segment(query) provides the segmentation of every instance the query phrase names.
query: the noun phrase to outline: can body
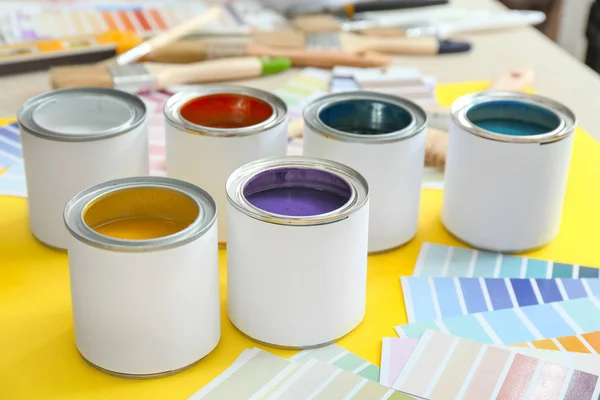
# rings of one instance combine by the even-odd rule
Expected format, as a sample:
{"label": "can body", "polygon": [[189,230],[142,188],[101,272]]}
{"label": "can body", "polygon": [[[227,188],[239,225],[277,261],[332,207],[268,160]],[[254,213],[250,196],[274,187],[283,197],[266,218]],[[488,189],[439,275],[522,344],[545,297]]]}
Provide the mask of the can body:
{"label": "can body", "polygon": [[[371,189],[369,237],[369,252],[379,252],[395,248],[411,240],[417,232],[418,224],[420,191],[423,172],[425,148],[425,114],[416,104],[391,96],[367,92],[351,92],[331,95],[317,100],[305,109],[303,151],[305,156],[329,159],[345,164],[359,171],[367,180]],[[347,115],[357,115],[356,121],[344,121]],[[391,122],[382,124],[379,118],[385,114]],[[372,112],[374,107],[380,110],[378,114]],[[369,130],[362,132],[362,126]]]}
{"label": "can body", "polygon": [[554,101],[538,96],[498,92],[484,92],[459,99],[453,106],[453,122],[450,132],[445,176],[442,220],[446,228],[458,238],[477,248],[503,252],[515,252],[533,249],[548,243],[558,234],[562,212],[576,120],[570,111]]}
{"label": "can body", "polygon": [[29,221],[32,232],[37,239],[50,246],[61,249],[67,246],[68,234],[63,222],[62,215],[66,203],[78,192],[97,183],[124,177],[149,175],[146,111],[142,101],[133,96],[110,89],[76,89],[50,92],[32,99],[23,105],[19,112],[19,118],[28,196]]}
{"label": "can body", "polygon": [[[224,244],[227,240],[227,233],[225,217],[226,209],[225,183],[230,174],[238,167],[248,162],[261,158],[285,155],[287,144],[287,110],[283,101],[275,96],[256,89],[232,86],[208,86],[201,91],[183,92],[174,96],[165,104],[166,126],[166,164],[168,176],[194,183],[208,191],[216,201],[219,215],[219,243]],[[226,111],[218,122],[206,115],[195,118],[192,112],[181,112],[195,101],[203,101],[202,106],[208,108],[217,106]],[[239,117],[240,107],[227,108],[229,103],[237,100],[244,104],[248,103],[246,113]],[[221,102],[221,96],[226,99],[224,107]]]}
{"label": "can body", "polygon": [[[228,311],[231,322],[246,335],[258,341],[282,347],[301,348],[323,345],[339,339],[354,329],[363,319],[365,310],[369,204],[367,183],[358,174],[358,194],[340,218],[336,218],[337,210],[328,214],[331,218],[325,222],[301,218],[291,220],[279,215],[254,211],[235,193],[240,181],[235,177],[237,170],[228,181],[228,197],[227,222],[229,230],[227,250],[228,264]],[[340,164],[299,157],[268,159],[255,172],[286,166],[312,168],[318,165],[336,165]]]}
{"label": "can body", "polygon": [[[110,373],[131,377],[151,377],[174,373],[198,361],[215,348],[220,338],[220,310],[217,231],[214,201],[206,193],[188,184],[166,178],[149,177],[118,180],[94,187],[77,196],[67,205],[65,220],[71,232],[68,252],[76,346],[82,356],[92,364]],[[184,211],[194,200],[201,211],[186,222],[187,228],[168,236],[139,240],[132,240],[109,236],[104,228],[98,236],[86,221],[88,213],[96,213],[102,220],[109,216],[122,217],[121,211],[135,219],[138,211],[143,215],[160,215],[170,219],[169,207],[178,207]],[[114,199],[125,206],[108,203],[115,194],[124,193],[123,197]],[[148,222],[144,221],[141,229],[148,232]],[[101,227],[106,227],[106,223],[93,217]],[[186,218],[173,211],[175,219]],[[93,210],[95,204],[105,209]],[[141,194],[134,190],[147,190]],[[77,217],[83,213],[83,221]],[[181,200],[177,197],[190,196]]]}

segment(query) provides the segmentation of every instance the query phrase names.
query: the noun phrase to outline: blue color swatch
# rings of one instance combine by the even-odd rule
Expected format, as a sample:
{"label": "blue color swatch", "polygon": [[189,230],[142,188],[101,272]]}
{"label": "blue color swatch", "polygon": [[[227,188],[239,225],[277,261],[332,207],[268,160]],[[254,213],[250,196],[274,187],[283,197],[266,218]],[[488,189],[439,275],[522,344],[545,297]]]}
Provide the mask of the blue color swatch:
{"label": "blue color swatch", "polygon": [[600,282],[596,279],[541,279],[475,278],[437,277],[401,277],[405,303],[409,322],[415,322],[430,319],[444,318],[490,311],[516,308],[584,298],[594,295],[600,297]]}
{"label": "blue color swatch", "polygon": [[600,272],[599,268],[594,268],[527,258],[467,249],[430,243],[423,243],[413,276],[456,277],[510,278],[600,278]]}
{"label": "blue color swatch", "polygon": [[538,339],[551,338],[592,332],[600,330],[600,299],[592,297],[524,307],[515,309],[508,309],[460,316],[435,320],[423,321],[394,327],[400,337],[406,337],[419,338],[427,329],[445,332],[456,336],[489,344],[504,345],[520,343]]}

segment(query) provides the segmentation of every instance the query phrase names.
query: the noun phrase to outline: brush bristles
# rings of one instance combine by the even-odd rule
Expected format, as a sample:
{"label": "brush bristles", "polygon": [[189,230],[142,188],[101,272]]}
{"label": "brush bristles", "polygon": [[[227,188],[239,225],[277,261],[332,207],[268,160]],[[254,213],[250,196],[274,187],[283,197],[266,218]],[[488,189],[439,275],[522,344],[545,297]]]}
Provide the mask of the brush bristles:
{"label": "brush bristles", "polygon": [[80,66],[73,66],[55,67],[50,69],[50,78],[51,84],[54,89],[80,87],[113,87],[113,78],[105,66],[89,65],[84,65]]}

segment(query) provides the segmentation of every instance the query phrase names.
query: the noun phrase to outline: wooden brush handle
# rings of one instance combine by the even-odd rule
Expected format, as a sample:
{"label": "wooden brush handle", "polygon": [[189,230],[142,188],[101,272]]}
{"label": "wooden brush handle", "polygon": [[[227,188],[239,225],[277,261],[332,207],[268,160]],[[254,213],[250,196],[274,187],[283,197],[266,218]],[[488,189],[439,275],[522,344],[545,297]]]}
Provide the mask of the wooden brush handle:
{"label": "wooden brush handle", "polygon": [[248,78],[257,77],[262,74],[262,64],[257,57],[239,57],[205,61],[196,63],[181,65],[177,65],[146,63],[144,65],[155,78],[155,83],[158,90],[163,89],[169,86],[174,85],[215,82]]}
{"label": "wooden brush handle", "polygon": [[202,61],[207,59],[207,46],[202,40],[186,40],[173,43],[171,45],[153,50],[145,59],[152,62],[184,64]]}
{"label": "wooden brush handle", "polygon": [[437,39],[433,37],[417,37],[413,38],[401,37],[385,37],[363,36],[345,33],[341,33],[342,48],[346,50],[375,51],[390,54],[421,55],[430,55],[437,54],[439,49],[439,44]]}
{"label": "wooden brush handle", "polygon": [[308,66],[320,68],[332,68],[336,66],[367,67],[381,67],[389,65],[392,60],[390,56],[373,52],[351,52],[336,50],[312,50],[281,48],[275,48],[258,44],[249,44],[247,48],[248,55],[278,57],[285,57],[290,58],[293,66]]}

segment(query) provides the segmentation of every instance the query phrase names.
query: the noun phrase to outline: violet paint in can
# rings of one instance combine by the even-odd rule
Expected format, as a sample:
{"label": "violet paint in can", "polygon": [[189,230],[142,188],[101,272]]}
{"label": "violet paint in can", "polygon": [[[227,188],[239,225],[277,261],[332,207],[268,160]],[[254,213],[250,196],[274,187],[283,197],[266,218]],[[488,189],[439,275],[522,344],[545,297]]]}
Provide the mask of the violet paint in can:
{"label": "violet paint in can", "polygon": [[333,342],[349,333],[362,321],[365,311],[369,205],[369,189],[365,179],[355,170],[336,162],[302,157],[281,157],[258,160],[247,164],[234,171],[227,182],[227,220],[229,235],[227,248],[228,290],[228,311],[230,320],[241,332],[258,341],[279,347],[302,348],[318,346]]}
{"label": "violet paint in can", "polygon": [[216,201],[219,215],[219,243],[224,245],[227,241],[225,215],[227,202],[224,188],[228,177],[238,167],[248,162],[261,158],[286,155],[287,145],[287,107],[279,97],[264,91],[247,87],[228,85],[210,85],[202,88],[181,92],[172,96],[165,104],[164,111],[166,119],[166,164],[168,176],[193,183],[207,190]]}
{"label": "violet paint in can", "polygon": [[366,178],[371,189],[371,205],[369,229],[369,252],[380,252],[398,247],[409,241],[416,235],[418,224],[420,192],[424,165],[426,125],[427,120],[425,112],[417,104],[397,96],[365,91],[353,91],[326,95],[315,100],[304,109],[304,127],[303,150],[305,156],[334,160],[354,168]]}
{"label": "violet paint in can", "polygon": [[88,187],[108,180],[126,177],[148,175],[149,170],[146,110],[144,103],[136,96],[116,90],[103,88],[82,88],[51,91],[31,98],[21,106],[18,112],[28,196],[29,222],[33,235],[40,241],[52,247],[63,249],[67,247],[68,233],[62,220],[62,213],[67,202],[78,192]]}
{"label": "violet paint in can", "polygon": [[559,230],[569,168],[576,118],[570,110],[558,102],[541,96],[521,93],[488,91],[464,96],[455,101],[451,110],[453,122],[450,129],[447,160],[445,174],[442,222],[453,235],[476,248],[502,252],[517,252],[533,249],[548,244],[557,234]]}
{"label": "violet paint in can", "polygon": [[83,357],[93,365],[105,371],[119,376],[145,378],[172,374],[197,362],[217,347],[220,337],[220,309],[216,204],[207,192],[191,184],[170,178],[154,177],[138,177],[111,181],[91,187],[74,196],[65,208],[64,219],[69,232],[68,252],[75,337],[76,346]]}

